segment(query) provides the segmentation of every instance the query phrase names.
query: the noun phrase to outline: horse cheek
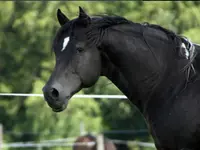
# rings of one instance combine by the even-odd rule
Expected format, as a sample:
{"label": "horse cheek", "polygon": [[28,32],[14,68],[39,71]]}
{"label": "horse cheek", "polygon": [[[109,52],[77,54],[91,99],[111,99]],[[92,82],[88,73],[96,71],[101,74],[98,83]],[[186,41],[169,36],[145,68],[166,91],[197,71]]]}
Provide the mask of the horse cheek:
{"label": "horse cheek", "polygon": [[86,53],[86,54],[83,61],[82,62],[80,66],[79,64],[80,76],[81,78],[83,83],[86,87],[93,86],[91,85],[95,84],[98,79],[100,75],[101,66],[100,63],[100,57],[97,55],[89,53]]}

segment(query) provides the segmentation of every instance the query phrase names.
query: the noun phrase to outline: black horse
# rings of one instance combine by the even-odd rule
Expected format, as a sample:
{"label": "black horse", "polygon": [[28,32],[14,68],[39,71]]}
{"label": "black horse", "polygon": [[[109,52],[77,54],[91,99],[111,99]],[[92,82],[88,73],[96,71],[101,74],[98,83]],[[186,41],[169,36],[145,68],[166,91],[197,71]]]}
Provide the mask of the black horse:
{"label": "black horse", "polygon": [[198,65],[200,58],[197,49],[200,49],[198,45],[193,44],[185,38],[175,34],[175,33],[160,26],[146,23],[142,24],[132,22],[122,17],[116,16],[95,16],[91,17],[85,13],[81,7],[79,7],[79,16],[71,21],[58,9],[57,16],[59,22],[61,26],[53,42],[53,48],[56,58],[56,64],[53,72],[49,80],[43,89],[45,99],[50,107],[56,112],[63,111],[66,107],[70,98],[77,92],[82,89],[94,85],[100,76],[105,76],[113,82],[128,98],[132,103],[136,105],[143,115],[149,127],[149,129],[155,141],[156,148],[159,150],[182,150],[187,149],[196,150],[200,150],[200,85]]}

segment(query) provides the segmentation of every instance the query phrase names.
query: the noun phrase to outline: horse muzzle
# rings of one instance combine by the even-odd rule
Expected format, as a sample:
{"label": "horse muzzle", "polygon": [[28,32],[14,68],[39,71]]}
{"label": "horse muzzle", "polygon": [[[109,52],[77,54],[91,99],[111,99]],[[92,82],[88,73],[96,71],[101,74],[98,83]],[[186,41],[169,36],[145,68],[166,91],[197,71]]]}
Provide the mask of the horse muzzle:
{"label": "horse muzzle", "polygon": [[45,86],[42,90],[43,90],[44,100],[45,98],[45,100],[55,113],[56,112],[60,112],[62,111],[67,107],[68,101],[71,97],[71,95],[67,96],[63,93],[65,92],[59,92],[61,91],[57,88],[53,87],[50,88]]}

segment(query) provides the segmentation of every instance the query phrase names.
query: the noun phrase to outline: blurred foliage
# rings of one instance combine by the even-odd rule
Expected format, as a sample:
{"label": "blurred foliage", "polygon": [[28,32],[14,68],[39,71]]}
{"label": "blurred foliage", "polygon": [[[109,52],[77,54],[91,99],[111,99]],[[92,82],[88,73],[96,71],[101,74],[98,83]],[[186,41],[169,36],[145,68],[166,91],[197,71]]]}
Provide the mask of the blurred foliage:
{"label": "blurred foliage", "polygon": [[[53,38],[59,27],[56,16],[57,7],[59,8],[70,18],[76,17],[78,13],[78,6],[82,7],[90,14],[115,14],[126,18],[135,22],[147,22],[161,25],[178,33],[186,36],[196,43],[200,43],[200,38],[198,38],[200,31],[200,2],[195,1],[183,2],[175,2],[171,1],[165,2],[145,2],[117,1],[113,2],[87,1],[71,1],[67,2],[61,1],[31,1],[23,2],[15,1],[3,2],[0,2],[0,71],[0,92],[35,93],[40,93],[43,86],[47,80],[53,68],[55,62],[51,47]],[[1,97],[0,102],[0,122],[4,127],[4,141],[8,142],[27,141],[62,138],[80,135],[79,126],[81,121],[84,122],[86,131],[91,132],[99,132],[103,130],[115,130],[146,129],[146,124],[139,111],[126,100],[102,99],[72,99],[67,110],[61,113],[55,113],[48,107],[43,98],[33,97]],[[80,93],[93,94],[122,94],[110,81],[102,76],[97,83],[93,87],[80,91]],[[117,139],[134,139],[146,141],[152,141],[151,137],[147,133],[146,136],[127,134],[106,134],[106,136]],[[148,150],[148,148],[136,148],[139,150]],[[50,148],[58,150],[63,148]]]}

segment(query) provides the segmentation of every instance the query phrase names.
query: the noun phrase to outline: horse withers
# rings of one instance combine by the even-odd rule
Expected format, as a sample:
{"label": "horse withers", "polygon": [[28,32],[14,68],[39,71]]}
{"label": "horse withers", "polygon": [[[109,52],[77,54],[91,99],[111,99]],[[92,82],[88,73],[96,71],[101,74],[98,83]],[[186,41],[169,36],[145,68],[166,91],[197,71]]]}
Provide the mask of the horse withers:
{"label": "horse withers", "polygon": [[158,25],[135,23],[119,16],[88,16],[80,6],[79,9],[79,16],[71,20],[68,18],[58,9],[57,14],[58,21],[61,26],[56,35],[53,44],[53,48],[56,59],[55,67],[48,81],[43,89],[45,99],[54,112],[58,112],[62,111],[66,108],[71,97],[80,90],[94,85],[100,76],[105,76],[113,82],[128,98],[140,111],[143,115],[148,125],[150,131],[154,139],[157,150],[179,150],[183,149],[200,150],[200,94],[199,89],[200,85],[199,74],[197,70],[198,65],[198,51],[193,48],[190,50],[187,49],[187,40],[184,46],[181,36]]}

